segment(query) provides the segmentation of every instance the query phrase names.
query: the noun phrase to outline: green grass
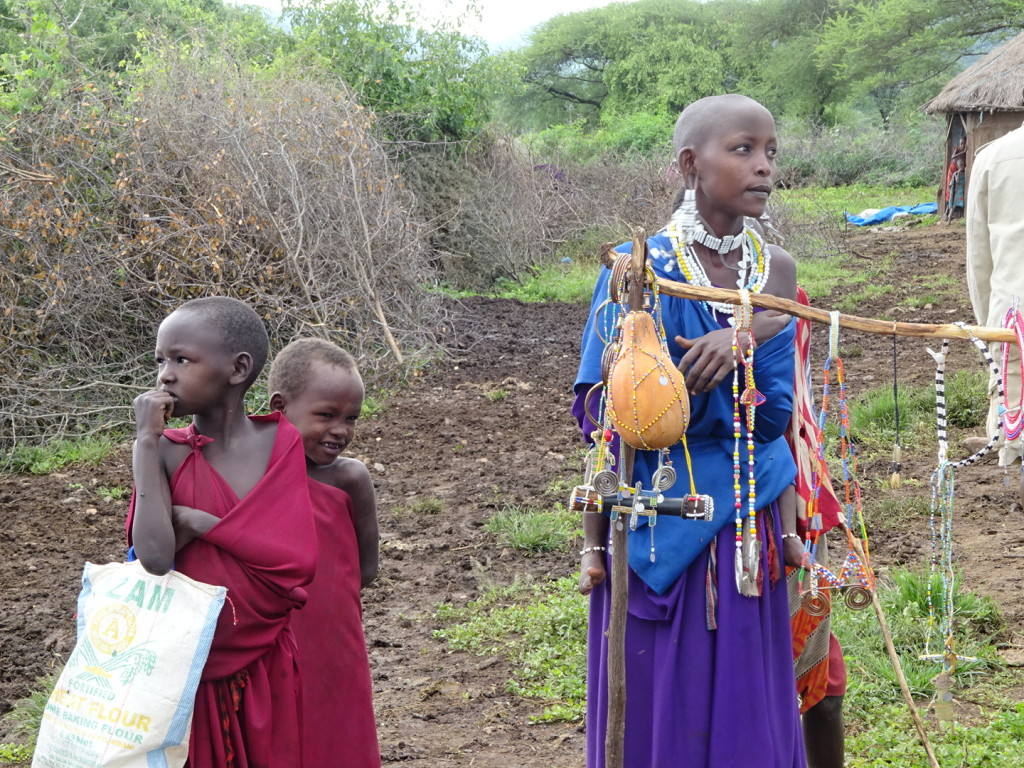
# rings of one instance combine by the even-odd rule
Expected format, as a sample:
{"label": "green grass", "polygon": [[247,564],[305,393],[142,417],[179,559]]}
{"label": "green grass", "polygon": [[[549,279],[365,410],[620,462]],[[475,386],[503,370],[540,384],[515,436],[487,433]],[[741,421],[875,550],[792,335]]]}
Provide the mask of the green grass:
{"label": "green grass", "polygon": [[[995,651],[994,639],[1003,629],[1003,622],[993,601],[962,590],[955,599],[955,649],[961,655],[978,657],[976,662],[960,662],[954,676],[954,698],[968,697],[982,707],[979,719],[961,723],[954,729],[939,729],[932,719],[927,729],[942,765],[999,766],[1021,765],[1024,750],[1019,742],[1024,730],[1024,706],[1007,703],[994,691],[997,686],[1009,687],[1012,683]],[[841,605],[833,611],[832,627],[843,646],[849,674],[849,685],[844,704],[847,723],[847,766],[925,768],[927,762],[904,704],[872,609],[854,612]],[[938,664],[917,658],[924,653],[929,624],[926,574],[897,569],[879,583],[879,595],[910,691],[922,702],[934,695],[933,677],[941,670]],[[975,757],[963,763],[965,748]],[[932,650],[941,643],[933,634]]]}
{"label": "green grass", "polygon": [[[896,410],[892,384],[886,384],[866,391],[848,401],[851,438],[856,442],[874,449],[893,444],[896,436]],[[987,378],[983,370],[960,371],[946,379],[947,422],[951,427],[970,428],[983,424],[987,413],[988,403],[986,392]],[[935,422],[935,394],[932,386],[912,387],[900,386],[898,392],[901,444],[907,445],[912,440],[934,440]],[[827,432],[831,443],[838,435],[838,401],[830,404],[830,413]],[[838,387],[833,383],[833,399],[838,396]]]}
{"label": "green grass", "polygon": [[369,393],[365,395],[360,414],[360,418],[368,418],[382,413],[386,407],[387,392],[382,392],[376,395]]}
{"label": "green grass", "polygon": [[883,278],[892,267],[893,254],[867,265],[858,264],[854,266],[849,258],[838,254],[832,254],[817,258],[805,258],[797,261],[797,283],[805,289],[811,301],[829,298],[834,287],[841,285],[848,287],[857,286],[857,290],[844,297],[833,307],[843,312],[856,313],[863,302],[891,293],[895,288]]}
{"label": "green grass", "polygon": [[[845,313],[853,314],[862,308],[865,302],[874,300],[892,294],[895,290],[892,284],[871,282],[865,284],[860,290],[844,297],[835,303],[834,308]],[[884,316],[880,319],[892,319]]]}
{"label": "green grass", "polygon": [[129,489],[120,486],[114,487],[101,486],[96,489],[97,494],[104,500],[120,500],[128,497],[130,493]]}
{"label": "green grass", "polygon": [[855,184],[836,187],[808,187],[778,190],[774,193],[784,204],[798,215],[807,218],[816,218],[824,210],[835,216],[838,221],[845,222],[843,211],[855,214],[869,208],[878,208],[911,205],[935,200],[935,190],[932,186],[899,188],[879,185]]}
{"label": "green grass", "polygon": [[113,440],[101,438],[91,437],[90,438],[57,440],[43,445],[18,445],[0,459],[0,467],[3,471],[13,473],[48,474],[70,465],[83,463],[97,465],[111,453],[116,444]]}
{"label": "green grass", "polygon": [[507,390],[500,388],[492,390],[485,393],[487,399],[492,402],[499,402],[504,400],[508,397],[509,393]]}
{"label": "green grass", "polygon": [[[828,256],[823,258],[803,259],[797,262],[797,282],[807,293],[810,300],[827,298],[835,287],[850,280],[849,274],[852,270],[847,266],[849,260],[840,256]],[[858,275],[853,275],[854,280]]]}
{"label": "green grass", "polygon": [[456,298],[482,295],[491,297],[513,299],[529,303],[544,302],[589,303],[592,297],[595,282],[601,265],[594,257],[566,263],[545,264],[537,268],[536,274],[523,276],[519,281],[502,278],[496,281],[492,289],[485,291],[442,289],[443,294]]}
{"label": "green grass", "polygon": [[29,761],[32,754],[46,704],[59,677],[59,673],[54,673],[40,678],[35,682],[27,695],[14,703],[12,709],[3,716],[3,720],[14,736],[25,739],[25,744],[0,744],[0,760],[10,760],[16,763],[20,760]]}
{"label": "green grass", "polygon": [[28,765],[32,756],[32,751],[23,745],[8,743],[4,743],[0,745],[0,765],[9,765],[14,766],[23,764]]}
{"label": "green grass", "polygon": [[578,514],[572,512],[560,503],[556,503],[550,511],[510,505],[498,511],[487,520],[484,527],[487,531],[497,534],[505,545],[529,554],[562,549],[582,533]]}
{"label": "green grass", "polygon": [[[853,611],[840,604],[833,612],[832,628],[842,644],[847,662],[850,684],[845,703],[847,714],[871,723],[873,708],[879,704],[902,702],[895,673],[884,647],[874,610]],[[928,575],[896,568],[880,585],[879,595],[909,688],[915,696],[930,696],[934,693],[932,679],[942,669],[937,663],[918,659],[925,651],[929,628],[929,613],[927,593]],[[993,601],[962,590],[954,601],[956,621],[954,632],[957,654],[979,658],[977,662],[963,662],[958,665],[954,678],[956,687],[961,690],[1004,666],[996,654],[994,639],[1004,625]],[[932,629],[931,653],[942,651],[937,626]],[[942,590],[936,579],[933,596]],[[833,561],[838,559],[833,551]]]}
{"label": "green grass", "polygon": [[582,719],[585,705],[586,633],[588,601],[579,595],[575,578],[565,577],[552,582],[536,583],[517,581],[511,585],[490,590],[480,598],[463,607],[442,603],[437,606],[436,618],[449,625],[435,633],[455,648],[483,656],[501,655],[510,661],[514,671],[508,685],[509,692],[527,698],[544,700],[545,706],[539,721],[578,721]]}
{"label": "green grass", "polygon": [[[585,707],[585,684],[587,601],[578,596],[574,577],[545,583],[522,581],[488,590],[481,598],[461,607],[446,603],[438,604],[435,617],[446,626],[436,633],[454,648],[483,656],[499,655],[508,660],[514,671],[508,683],[509,692],[546,702],[541,720],[581,721]],[[910,722],[872,609],[853,612],[837,601],[832,625],[844,646],[850,681],[846,702],[848,766],[924,766],[923,755]],[[1024,733],[1024,706],[1001,701],[994,687],[1010,685],[994,647],[994,639],[1004,626],[993,601],[964,591],[957,596],[956,650],[964,655],[977,656],[979,661],[959,665],[955,678],[955,695],[969,695],[972,701],[985,700],[981,719],[931,736],[941,756],[962,753],[963,747],[985,749],[1008,760],[1021,754],[1017,742]],[[924,651],[928,631],[927,576],[899,569],[879,583],[881,601],[912,692],[921,700],[933,695],[932,679],[939,670],[936,664],[917,659]],[[995,768],[1021,762],[977,762]]]}
{"label": "green grass", "polygon": [[410,507],[410,512],[416,515],[438,515],[444,508],[444,500],[434,497],[428,497],[415,501]]}

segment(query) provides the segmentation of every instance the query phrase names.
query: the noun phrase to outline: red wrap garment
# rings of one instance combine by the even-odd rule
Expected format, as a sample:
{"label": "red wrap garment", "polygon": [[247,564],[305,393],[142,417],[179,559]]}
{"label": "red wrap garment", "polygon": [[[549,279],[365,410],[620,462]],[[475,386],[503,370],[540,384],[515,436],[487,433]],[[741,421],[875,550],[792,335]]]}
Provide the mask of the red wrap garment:
{"label": "red wrap garment", "polygon": [[308,587],[309,598],[305,607],[293,615],[292,626],[299,649],[303,688],[304,737],[303,742],[304,768],[377,768],[381,766],[372,699],[372,684],[362,621],[360,565],[351,498],[344,490],[309,479],[309,489],[315,518],[318,544],[317,576]]}
{"label": "red wrap garment", "polygon": [[[170,440],[193,448],[169,481],[173,504],[192,506],[222,519],[202,537],[187,544],[175,556],[174,569],[200,582],[228,587],[227,599],[219,617],[211,649],[197,693],[191,731],[188,767],[193,768],[300,768],[301,691],[296,646],[290,627],[291,610],[302,606],[316,566],[316,537],[307,484],[304,453],[299,432],[278,413],[250,418],[256,421],[277,422],[277,432],[265,474],[242,501],[202,454],[202,446],[213,441],[199,434],[194,427],[164,430]],[[130,542],[133,513],[130,509],[127,522]]]}

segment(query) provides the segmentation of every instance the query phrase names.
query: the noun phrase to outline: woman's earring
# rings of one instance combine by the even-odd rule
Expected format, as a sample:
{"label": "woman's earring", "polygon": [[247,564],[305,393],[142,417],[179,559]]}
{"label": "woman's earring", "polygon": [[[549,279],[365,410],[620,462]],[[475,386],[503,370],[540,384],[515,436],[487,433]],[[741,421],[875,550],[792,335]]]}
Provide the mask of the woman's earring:
{"label": "woman's earring", "polygon": [[696,225],[697,210],[695,189],[688,185],[684,192],[683,200],[679,208],[679,228],[684,236],[685,241],[687,245],[692,244]]}

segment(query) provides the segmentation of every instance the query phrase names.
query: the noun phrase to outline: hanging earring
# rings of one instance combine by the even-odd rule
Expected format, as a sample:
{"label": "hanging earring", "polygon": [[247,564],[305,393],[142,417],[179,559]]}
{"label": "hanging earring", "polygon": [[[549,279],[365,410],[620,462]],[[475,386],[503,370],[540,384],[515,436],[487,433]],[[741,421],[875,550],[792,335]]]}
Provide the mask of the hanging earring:
{"label": "hanging earring", "polygon": [[676,212],[676,228],[683,236],[685,244],[692,245],[697,222],[697,211],[695,185],[690,185],[690,175],[685,178],[685,188],[682,202]]}

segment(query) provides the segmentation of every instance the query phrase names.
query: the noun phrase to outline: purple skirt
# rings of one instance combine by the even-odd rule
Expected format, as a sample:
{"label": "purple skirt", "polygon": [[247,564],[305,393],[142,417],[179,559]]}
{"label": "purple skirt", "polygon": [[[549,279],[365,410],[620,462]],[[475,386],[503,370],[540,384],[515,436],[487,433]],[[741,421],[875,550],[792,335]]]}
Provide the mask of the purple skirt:
{"label": "purple skirt", "polygon": [[[630,570],[626,647],[626,687],[625,768],[805,768],[805,758],[795,685],[787,591],[784,577],[772,585],[767,575],[767,547],[762,547],[763,594],[759,599],[740,596],[734,582],[734,532],[729,525],[717,535],[718,575],[717,630],[707,630],[705,586],[709,553],[703,552],[664,595],[658,595]],[[588,646],[587,768],[604,768],[607,701],[607,629],[611,604],[608,580],[592,590]],[[782,541],[778,513],[758,519],[775,519],[775,541]]]}

